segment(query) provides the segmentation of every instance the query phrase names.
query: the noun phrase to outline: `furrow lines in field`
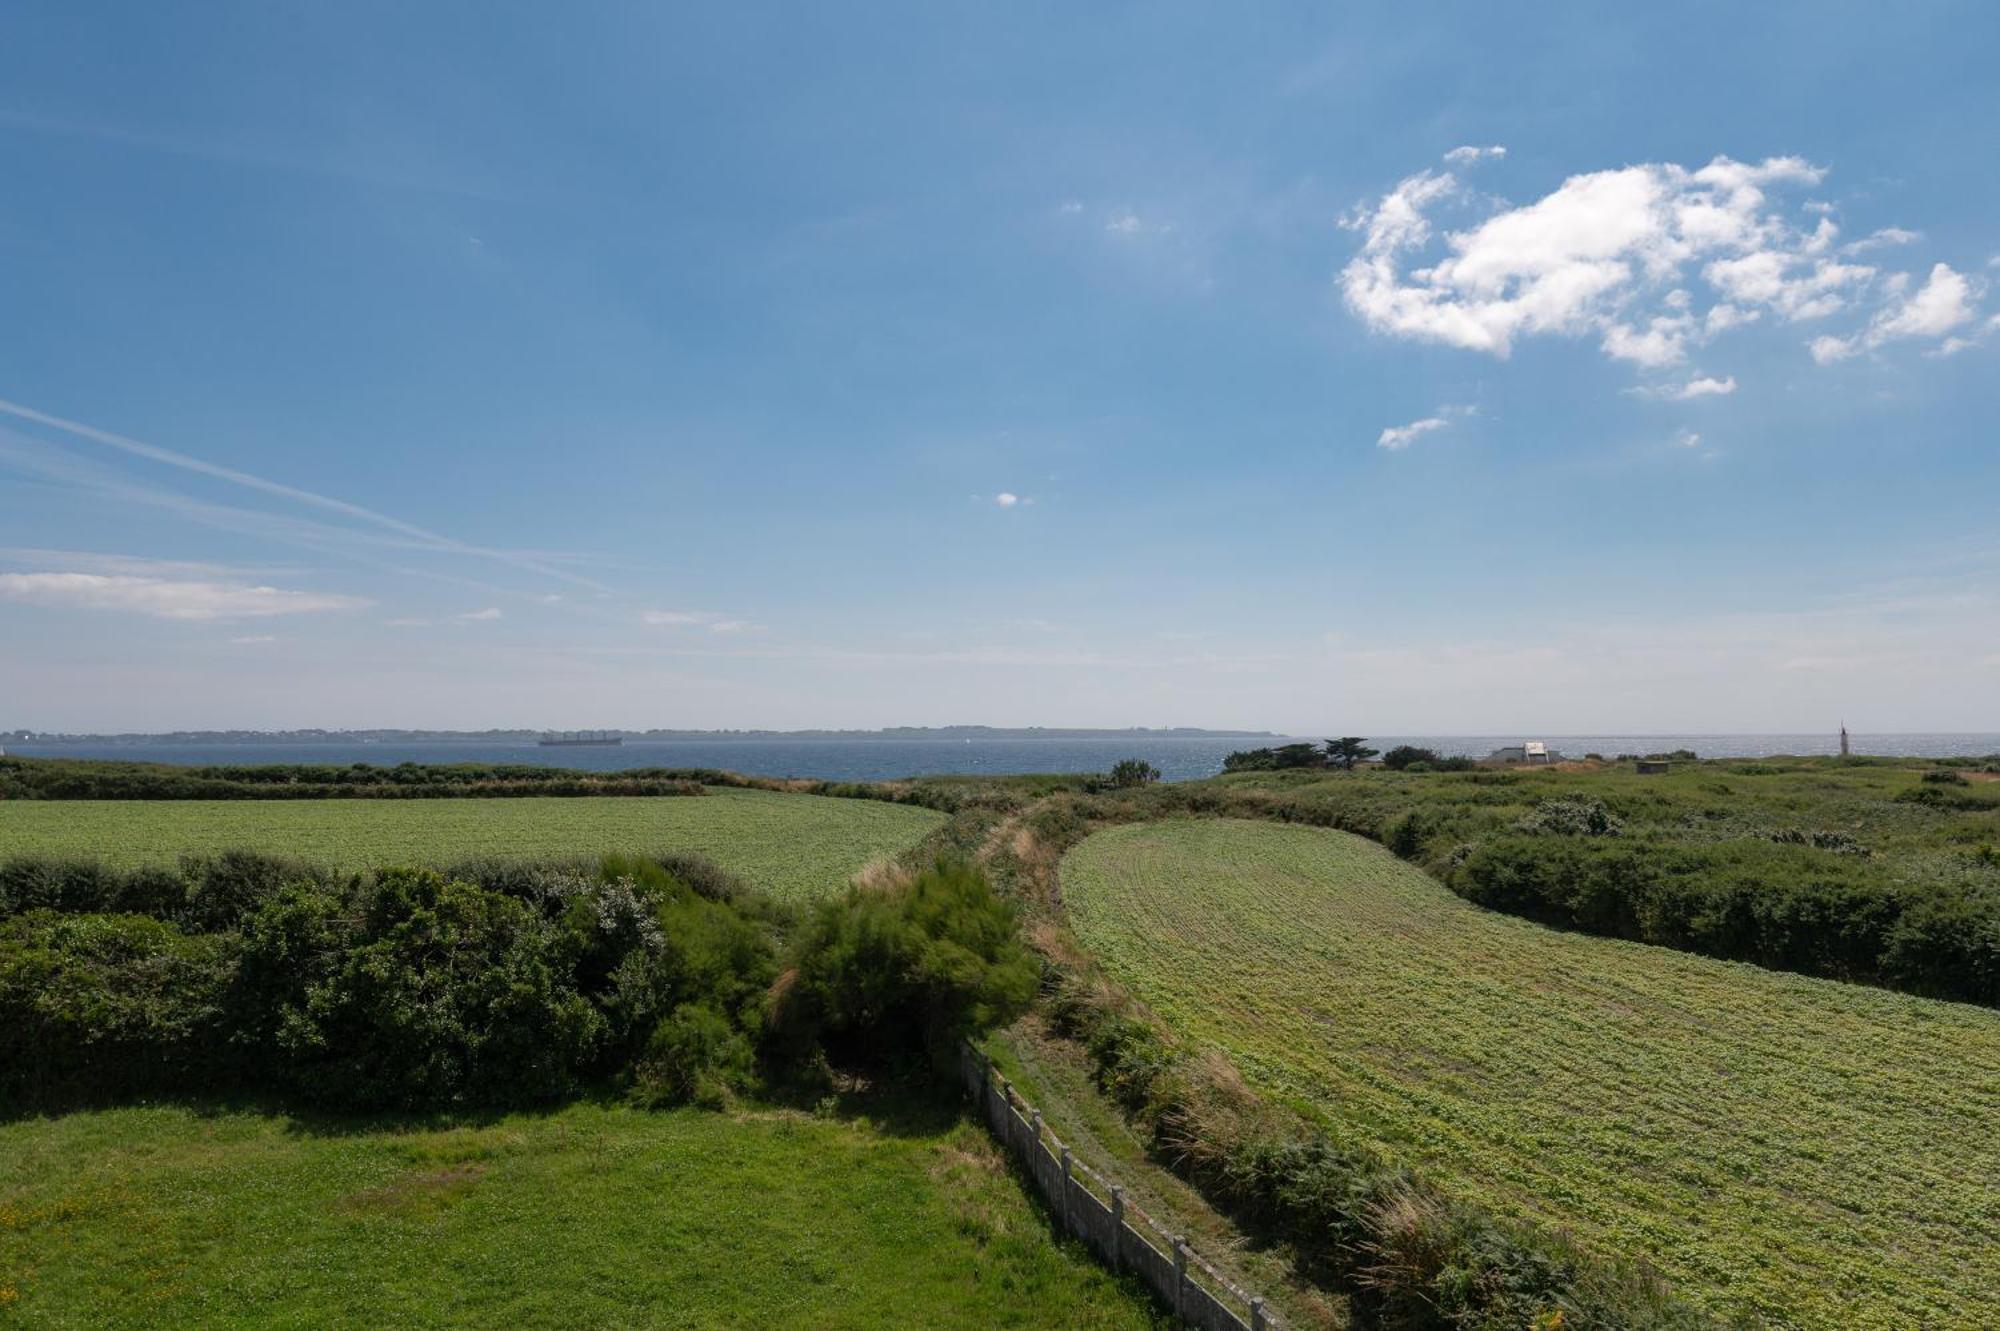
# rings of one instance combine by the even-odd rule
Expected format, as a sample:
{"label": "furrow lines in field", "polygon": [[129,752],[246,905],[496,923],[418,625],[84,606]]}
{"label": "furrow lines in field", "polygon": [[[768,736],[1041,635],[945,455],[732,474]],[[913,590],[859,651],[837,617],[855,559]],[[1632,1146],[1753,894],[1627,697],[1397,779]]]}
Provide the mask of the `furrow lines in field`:
{"label": "furrow lines in field", "polygon": [[1789,1325],[1976,1326],[2000,1320],[2000,1013],[1554,931],[1471,906],[1373,844],[1335,832],[1260,823],[1194,820],[1110,829],[1087,840],[1064,864],[1065,897],[1078,934],[1110,970],[1183,1034],[1229,1053],[1255,1085],[1347,1124],[1467,1197],[1569,1228],[1602,1250],[1645,1255],[1700,1302]]}

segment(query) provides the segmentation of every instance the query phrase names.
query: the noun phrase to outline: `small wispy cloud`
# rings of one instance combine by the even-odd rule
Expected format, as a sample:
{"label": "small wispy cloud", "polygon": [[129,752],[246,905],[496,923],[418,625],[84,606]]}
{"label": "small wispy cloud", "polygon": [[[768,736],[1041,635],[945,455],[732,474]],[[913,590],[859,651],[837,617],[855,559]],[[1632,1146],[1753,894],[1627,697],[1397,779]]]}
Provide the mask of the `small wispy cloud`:
{"label": "small wispy cloud", "polygon": [[1405,449],[1418,438],[1447,428],[1457,420],[1476,414],[1476,408],[1470,405],[1447,405],[1439,408],[1436,414],[1407,424],[1383,429],[1376,442],[1378,448],[1393,451]]}
{"label": "small wispy cloud", "polygon": [[1872,250],[1910,244],[1922,239],[1922,233],[1898,227],[1886,227],[1878,230],[1845,246],[1844,253],[1859,254]]}
{"label": "small wispy cloud", "polygon": [[1103,229],[1107,234],[1123,239],[1134,239],[1145,236],[1162,236],[1174,231],[1174,223],[1153,217],[1148,217],[1129,209],[1115,213],[1104,222]]}
{"label": "small wispy cloud", "polygon": [[720,635],[739,635],[763,632],[763,626],[745,620],[718,620],[708,625],[708,632]]}
{"label": "small wispy cloud", "polygon": [[674,627],[691,625],[704,622],[711,617],[699,612],[664,610],[653,609],[642,611],[639,616],[640,622],[644,625]]}
{"label": "small wispy cloud", "polygon": [[231,645],[250,646],[274,644],[280,640],[274,635],[246,635],[242,636],[231,637],[228,641]]}
{"label": "small wispy cloud", "polygon": [[241,581],[248,577],[270,576],[275,570],[249,570],[210,561],[175,560],[110,553],[31,547],[0,547],[0,557],[38,571],[83,572],[161,578],[181,578],[218,581]]}
{"label": "small wispy cloud", "polygon": [[1472,165],[1484,159],[1498,159],[1506,157],[1507,149],[1500,145],[1483,146],[1463,145],[1445,152],[1443,160],[1456,166],[1467,166]]}
{"label": "small wispy cloud", "polygon": [[1721,456],[1720,450],[1705,446],[1702,434],[1691,429],[1684,429],[1675,435],[1672,441],[1673,445],[1692,454],[1701,461],[1710,461]]}
{"label": "small wispy cloud", "polygon": [[991,496],[991,502],[996,506],[1002,509],[1011,509],[1021,507],[1032,506],[1036,501],[1032,498],[1009,491],[1001,491]]}
{"label": "small wispy cloud", "polygon": [[488,622],[500,620],[504,618],[503,612],[497,607],[488,607],[477,610],[463,613],[453,616],[454,622],[465,623]]}
{"label": "small wispy cloud", "polygon": [[365,607],[373,602],[357,596],[283,589],[269,586],[81,572],[0,573],[0,601],[65,608],[119,611],[175,620],[222,620],[334,611]]}
{"label": "small wispy cloud", "polygon": [[1734,376],[1715,377],[1698,375],[1680,383],[1652,386],[1627,390],[1637,396],[1653,400],[1682,401],[1733,394],[1739,387]]}

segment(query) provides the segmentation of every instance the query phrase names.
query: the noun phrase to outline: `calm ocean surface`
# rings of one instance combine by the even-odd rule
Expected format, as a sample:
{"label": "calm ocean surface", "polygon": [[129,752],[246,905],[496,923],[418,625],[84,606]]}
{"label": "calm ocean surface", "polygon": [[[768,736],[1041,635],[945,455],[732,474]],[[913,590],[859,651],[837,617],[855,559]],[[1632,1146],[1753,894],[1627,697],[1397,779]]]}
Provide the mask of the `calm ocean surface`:
{"label": "calm ocean surface", "polygon": [[[1207,738],[1103,739],[1038,739],[912,740],[782,739],[626,741],[621,747],[571,748],[473,742],[389,743],[316,743],[7,745],[12,755],[117,759],[192,765],[269,763],[370,764],[475,762],[536,764],[599,771],[651,766],[723,768],[756,775],[844,780],[878,780],[920,775],[1103,771],[1122,758],[1141,758],[1158,767],[1169,781],[1215,775],[1229,751],[1282,741]],[[1837,735],[1715,735],[1571,736],[1546,735],[1370,737],[1370,744],[1385,749],[1399,743],[1417,743],[1449,755],[1483,756],[1495,748],[1538,738],[1568,756],[1652,752],[1688,748],[1705,758],[1837,753]],[[1854,752],[1892,756],[1977,756],[2000,753],[2000,734],[1859,734],[1851,736]]]}

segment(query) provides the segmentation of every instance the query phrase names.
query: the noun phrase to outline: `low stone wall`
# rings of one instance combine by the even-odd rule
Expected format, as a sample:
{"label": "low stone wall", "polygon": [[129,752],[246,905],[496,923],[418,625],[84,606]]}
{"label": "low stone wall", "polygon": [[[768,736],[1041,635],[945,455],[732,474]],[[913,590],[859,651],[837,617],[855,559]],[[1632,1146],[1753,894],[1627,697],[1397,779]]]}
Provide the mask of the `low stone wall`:
{"label": "low stone wall", "polygon": [[1061,1225],[1114,1270],[1135,1273],[1184,1324],[1207,1331],[1276,1331],[1280,1324],[1264,1309],[1263,1300],[1236,1288],[1221,1272],[1125,1198],[1124,1189],[1078,1161],[1043,1120],[1039,1110],[1026,1103],[968,1042],[961,1047],[961,1071],[967,1089],[993,1133],[1021,1165]]}

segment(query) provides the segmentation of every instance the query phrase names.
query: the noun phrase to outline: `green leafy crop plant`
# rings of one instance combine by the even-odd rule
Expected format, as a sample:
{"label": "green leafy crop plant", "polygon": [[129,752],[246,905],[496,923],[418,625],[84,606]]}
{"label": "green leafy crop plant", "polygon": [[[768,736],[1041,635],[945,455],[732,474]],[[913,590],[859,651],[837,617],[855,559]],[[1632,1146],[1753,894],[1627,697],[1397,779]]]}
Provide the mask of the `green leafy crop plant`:
{"label": "green leafy crop plant", "polygon": [[1343,832],[1233,820],[1174,820],[1102,830],[1071,851],[1062,868],[1065,904],[1078,937],[1117,978],[1184,1036],[1227,1053],[1255,1085],[1423,1169],[1440,1184],[1502,1211],[1570,1230],[1593,1249],[1649,1260],[1691,1301],[1759,1325],[1973,1328],[2000,1324],[2000,1013],[1545,928],[1468,904],[1379,846]]}

